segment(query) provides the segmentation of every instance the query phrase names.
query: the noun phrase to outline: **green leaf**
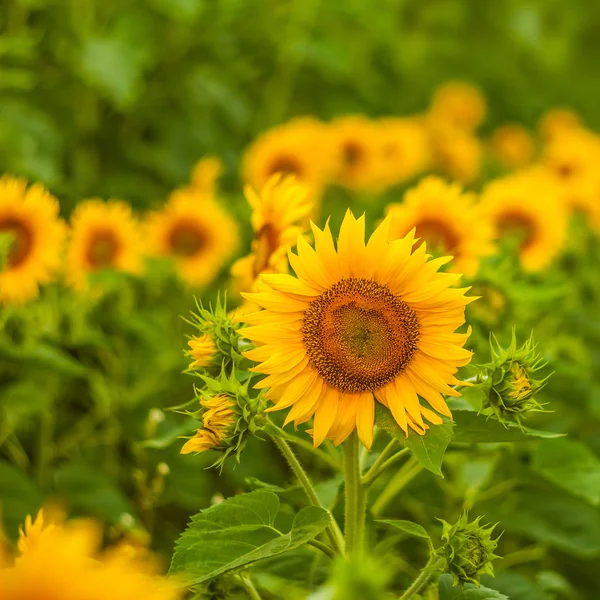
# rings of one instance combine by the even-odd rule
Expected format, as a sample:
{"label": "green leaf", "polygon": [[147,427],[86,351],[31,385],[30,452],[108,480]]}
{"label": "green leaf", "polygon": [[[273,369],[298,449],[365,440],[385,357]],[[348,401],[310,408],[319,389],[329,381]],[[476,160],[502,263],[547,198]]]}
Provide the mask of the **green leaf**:
{"label": "green leaf", "polygon": [[445,574],[440,577],[438,584],[439,600],[509,600],[509,597],[497,591],[481,586],[478,587],[473,584],[468,583],[463,586],[453,586],[453,579],[451,575]]}
{"label": "green leaf", "polygon": [[71,507],[78,511],[96,516],[112,524],[117,523],[124,514],[134,514],[133,506],[123,492],[111,481],[96,469],[89,465],[80,463],[67,465],[55,473],[55,479],[56,491],[66,499]]}
{"label": "green leaf", "polygon": [[600,503],[600,461],[597,457],[587,446],[575,440],[565,439],[543,441],[533,453],[531,468],[543,477],[560,487],[577,496],[581,497],[597,507]]}
{"label": "green leaf", "polygon": [[419,537],[425,539],[430,540],[430,537],[426,530],[420,525],[411,521],[405,520],[377,520],[374,522],[384,524],[400,530],[411,535]]}
{"label": "green leaf", "polygon": [[538,584],[529,580],[524,574],[505,572],[497,573],[496,577],[492,577],[485,575],[481,578],[481,582],[486,585],[507,595],[512,600],[552,600],[556,596],[547,594]]}
{"label": "green leaf", "polygon": [[16,536],[19,526],[28,514],[33,516],[41,506],[42,497],[37,487],[27,474],[6,461],[0,461],[0,514],[4,521],[6,532],[12,537]]}
{"label": "green leaf", "polygon": [[489,443],[530,441],[534,438],[561,438],[564,434],[542,431],[520,426],[516,423],[508,422],[502,423],[493,417],[484,415],[471,410],[457,410],[453,408],[453,420],[455,424],[453,442],[474,443]]}
{"label": "green leaf", "polygon": [[388,409],[377,402],[375,423],[400,442],[404,446],[410,449],[412,453],[422,466],[435,474],[443,477],[441,470],[441,466],[446,449],[452,437],[452,423],[445,423],[441,425],[432,425],[425,435],[420,435],[409,429],[408,437],[398,425]]}
{"label": "green leaf", "polygon": [[248,565],[258,560],[272,557],[296,548],[306,543],[323,531],[330,521],[329,513],[323,508],[312,506],[303,509],[295,516],[290,533],[282,533],[273,526],[280,506],[277,494],[263,490],[232,497],[193,516],[190,525],[178,540],[170,571],[185,576],[187,585],[195,585],[211,579],[229,571]]}

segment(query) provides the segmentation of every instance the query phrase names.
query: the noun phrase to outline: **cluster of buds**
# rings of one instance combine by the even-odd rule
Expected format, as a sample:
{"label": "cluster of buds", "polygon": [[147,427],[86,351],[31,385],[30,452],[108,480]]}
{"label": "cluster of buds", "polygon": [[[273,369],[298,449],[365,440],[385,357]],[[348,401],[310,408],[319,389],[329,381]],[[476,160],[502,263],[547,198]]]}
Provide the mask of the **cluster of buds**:
{"label": "cluster of buds", "polygon": [[224,368],[230,371],[238,365],[242,359],[240,351],[240,337],[238,331],[240,324],[233,321],[231,317],[227,314],[226,303],[217,298],[216,304],[214,308],[205,309],[200,302],[196,302],[197,313],[192,313],[190,322],[199,332],[188,341],[189,349],[185,353],[192,361],[189,366],[190,371],[207,372],[214,375]]}
{"label": "cluster of buds", "polygon": [[493,539],[492,535],[495,525],[485,527],[480,525],[481,516],[469,523],[467,513],[463,513],[459,520],[453,525],[441,520],[443,526],[442,539],[444,543],[437,551],[441,568],[444,572],[452,574],[455,584],[472,583],[478,585],[482,574],[494,575],[492,560],[499,558],[494,552],[499,538]]}
{"label": "cluster of buds", "polygon": [[225,460],[230,456],[235,456],[238,461],[249,436],[257,431],[262,425],[260,417],[264,411],[265,400],[261,394],[254,398],[250,397],[248,390],[249,379],[244,383],[239,382],[234,371],[229,377],[224,368],[219,377],[213,378],[207,375],[200,375],[205,385],[202,389],[194,388],[201,407],[195,412],[187,411],[185,412],[201,422],[201,426],[193,437],[186,442],[181,451],[183,454],[204,452],[210,450],[219,450],[219,457],[212,466],[222,467]]}
{"label": "cluster of buds", "polygon": [[543,378],[536,378],[536,373],[546,366],[546,362],[536,350],[536,346],[531,336],[519,349],[517,345],[514,330],[511,342],[507,349],[502,348],[494,336],[491,342],[492,362],[481,366],[482,371],[479,375],[476,385],[485,393],[481,408],[481,413],[494,414],[501,420],[512,420],[518,422],[529,412],[543,412],[544,406],[535,397],[548,381],[550,375]]}

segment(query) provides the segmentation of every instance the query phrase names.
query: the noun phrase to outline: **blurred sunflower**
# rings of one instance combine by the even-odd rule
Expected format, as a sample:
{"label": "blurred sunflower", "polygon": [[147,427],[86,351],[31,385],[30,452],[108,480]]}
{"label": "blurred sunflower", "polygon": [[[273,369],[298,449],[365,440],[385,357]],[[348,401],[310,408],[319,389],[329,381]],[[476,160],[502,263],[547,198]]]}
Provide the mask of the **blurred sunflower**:
{"label": "blurred sunflower", "polygon": [[493,131],[490,141],[491,152],[498,162],[507,169],[514,169],[521,168],[531,163],[535,150],[535,143],[533,137],[527,128],[518,124],[511,123],[497,128]]}
{"label": "blurred sunflower", "polygon": [[469,183],[477,178],[481,170],[482,154],[482,144],[476,136],[467,131],[455,128],[451,128],[437,124],[432,124],[430,128],[430,136],[434,167],[454,179],[462,183]]}
{"label": "blurred sunflower", "polygon": [[199,160],[195,165],[192,171],[190,184],[199,191],[209,196],[215,196],[217,185],[217,181],[221,175],[223,170],[222,162],[219,158],[212,156],[208,156]]}
{"label": "blurred sunflower", "polygon": [[142,243],[140,226],[133,214],[129,205],[122,201],[112,200],[107,202],[97,199],[89,199],[78,204],[71,217],[71,230],[67,250],[66,263],[67,279],[72,286],[79,289],[88,288],[88,278],[92,273],[105,269],[134,273],[140,273],[143,267],[142,256]]}
{"label": "blurred sunflower", "polygon": [[292,175],[307,188],[310,198],[314,200],[319,199],[326,184],[331,179],[335,166],[331,137],[328,129],[323,123],[311,118],[299,118],[274,128],[260,135],[246,151],[244,156],[243,167],[244,180],[255,189],[262,189],[274,174]]}
{"label": "blurred sunflower", "polygon": [[335,154],[337,158],[337,173],[336,182],[354,191],[376,191],[383,185],[383,175],[381,171],[382,145],[381,130],[376,123],[360,115],[350,115],[337,118],[330,123],[330,128],[335,146]]}
{"label": "blurred sunflower", "polygon": [[471,276],[476,274],[481,257],[492,254],[494,250],[492,243],[493,229],[489,221],[482,218],[476,205],[474,195],[463,193],[460,184],[448,184],[438,177],[431,176],[424,179],[415,187],[406,192],[403,203],[390,205],[387,210],[392,216],[390,232],[393,239],[403,237],[415,227],[416,237],[426,242],[430,250],[434,249],[437,253],[453,255],[453,270]]}
{"label": "blurred sunflower", "polygon": [[59,216],[59,203],[42,185],[35,184],[28,188],[26,181],[9,176],[3,176],[0,180],[0,234],[10,235],[8,250],[4,265],[0,264],[0,303],[20,303],[37,296],[40,284],[48,283],[59,269],[61,263],[63,242],[66,235],[66,226]]}
{"label": "blurred sunflower", "polygon": [[450,81],[436,88],[433,95],[429,113],[429,117],[433,120],[450,127],[469,131],[473,131],[484,119],[486,112],[486,104],[484,96],[478,88],[466,82],[458,81]]}
{"label": "blurred sunflower", "polygon": [[98,524],[89,520],[47,522],[41,511],[33,522],[29,517],[21,534],[18,545],[19,553],[14,562],[5,559],[4,564],[0,564],[0,599],[5,600],[39,600],[43,598],[66,600],[103,600],[108,597],[114,600],[136,600],[143,597],[148,600],[175,600],[182,595],[173,582],[157,575],[156,566],[152,558],[142,549],[123,545],[101,552],[102,530]]}
{"label": "blurred sunflower", "polygon": [[531,271],[538,271],[547,267],[564,246],[568,217],[568,213],[560,195],[560,191],[549,176],[541,169],[528,169],[528,170],[493,181],[484,188],[481,198],[480,209],[483,215],[492,222],[496,239],[510,239],[518,243],[520,261],[524,269]]}
{"label": "blurred sunflower", "polygon": [[424,123],[416,118],[408,118],[388,117],[377,120],[377,125],[380,131],[381,175],[384,185],[389,186],[396,185],[412,178],[427,169],[431,159],[428,133]]}
{"label": "blurred sunflower", "polygon": [[581,121],[578,115],[570,109],[562,108],[554,108],[545,112],[539,120],[538,127],[540,134],[545,141],[550,141],[563,133],[567,132],[575,131],[582,127]]}
{"label": "blurred sunflower", "polygon": [[567,185],[572,182],[596,174],[598,162],[600,158],[600,138],[588,131],[581,129],[563,132],[544,146],[544,153],[543,164]]}
{"label": "blurred sunflower", "polygon": [[465,297],[465,289],[450,288],[461,276],[436,272],[449,258],[441,258],[430,261],[423,244],[413,252],[414,238],[411,233],[404,239],[388,242],[390,216],[379,226],[365,245],[364,238],[365,218],[356,219],[348,210],[341,227],[336,249],[328,225],[323,231],[313,225],[315,250],[300,236],[297,243],[298,255],[290,253],[289,258],[296,275],[263,275],[264,291],[246,295],[265,310],[243,317],[249,326],[241,331],[258,346],[244,354],[259,364],[251,370],[269,375],[254,387],[269,388],[265,396],[276,404],[268,410],[291,409],[285,421],[300,424],[314,416],[313,443],[319,446],[327,436],[338,445],[356,428],[363,445],[371,447],[373,436],[375,399],[388,407],[401,428],[408,433],[409,428],[423,435],[429,426],[423,419],[435,424],[442,423],[442,417],[419,402],[418,394],[437,412],[450,417],[450,412],[441,394],[460,395],[449,385],[458,383],[454,376],[458,367],[471,361],[471,353],[462,347],[470,334],[453,333],[464,323],[464,308],[472,299]]}
{"label": "blurred sunflower", "polygon": [[238,233],[237,222],[210,197],[191,188],[183,188],[173,192],[163,209],[150,214],[147,220],[146,227],[148,250],[153,255],[170,257],[175,260],[178,272],[184,281],[193,286],[206,285],[216,276],[219,270],[234,252],[238,243]]}
{"label": "blurred sunflower", "polygon": [[236,279],[239,291],[250,291],[259,273],[277,273],[288,272],[287,247],[294,244],[299,234],[308,228],[309,218],[314,209],[314,200],[309,197],[307,188],[296,181],[295,177],[277,174],[272,176],[258,194],[251,186],[246,186],[244,192],[252,211],[251,222],[254,233],[251,254],[236,261],[232,267],[232,274]]}

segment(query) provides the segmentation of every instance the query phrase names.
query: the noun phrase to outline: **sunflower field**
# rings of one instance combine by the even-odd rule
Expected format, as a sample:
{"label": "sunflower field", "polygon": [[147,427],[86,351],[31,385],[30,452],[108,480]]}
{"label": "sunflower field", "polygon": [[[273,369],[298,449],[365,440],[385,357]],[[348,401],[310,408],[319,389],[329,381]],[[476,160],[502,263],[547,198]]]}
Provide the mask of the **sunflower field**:
{"label": "sunflower field", "polygon": [[430,0],[348,0],[1,0],[0,5],[0,600],[596,600],[600,594],[600,88],[598,73],[600,6],[587,0]]}

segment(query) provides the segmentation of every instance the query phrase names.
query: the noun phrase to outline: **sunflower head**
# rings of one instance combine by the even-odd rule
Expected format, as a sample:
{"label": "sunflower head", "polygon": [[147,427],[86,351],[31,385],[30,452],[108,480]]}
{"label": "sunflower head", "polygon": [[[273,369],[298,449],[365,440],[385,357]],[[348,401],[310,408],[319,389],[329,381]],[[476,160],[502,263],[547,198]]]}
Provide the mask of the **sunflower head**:
{"label": "sunflower head", "polygon": [[570,109],[564,108],[554,108],[545,112],[540,119],[538,125],[538,129],[542,137],[545,141],[549,141],[558,137],[567,132],[571,132],[579,129],[582,125],[580,117]]}
{"label": "sunflower head", "polygon": [[237,223],[221,207],[214,199],[190,186],[173,191],[164,208],[149,215],[146,225],[146,233],[150,254],[167,257],[173,260],[182,279],[192,286],[200,286],[208,283],[216,276],[223,265],[235,251],[238,241],[238,232]]}
{"label": "sunflower head", "polygon": [[492,244],[493,230],[490,221],[482,217],[476,205],[474,194],[464,193],[460,184],[449,184],[435,175],[423,179],[416,187],[406,191],[403,203],[390,205],[387,210],[392,216],[390,232],[393,238],[402,237],[415,228],[415,236],[439,255],[451,254],[454,259],[452,265],[453,270],[472,276],[477,272],[480,259],[495,252]]}
{"label": "sunflower head", "polygon": [[431,122],[430,129],[433,167],[461,183],[469,183],[476,179],[480,174],[483,152],[482,145],[478,138],[470,132],[459,128],[449,127],[443,123]]}
{"label": "sunflower head", "polygon": [[0,266],[0,304],[20,303],[37,296],[40,285],[50,282],[59,269],[62,256],[62,247],[66,234],[65,224],[59,217],[59,202],[39,184],[35,184],[28,188],[24,180],[5,175],[0,180],[0,255],[2,259]]}
{"label": "sunflower head", "polygon": [[217,181],[221,175],[223,170],[223,164],[219,158],[212,156],[208,156],[202,158],[195,164],[191,174],[191,185],[200,192],[210,196],[215,195]]}
{"label": "sunflower head", "polygon": [[472,131],[483,121],[486,111],[486,104],[484,96],[479,89],[470,83],[459,81],[450,81],[438,87],[433,94],[430,111],[431,117],[445,123],[454,128]]}
{"label": "sunflower head", "polygon": [[507,169],[514,169],[521,168],[531,163],[535,150],[535,143],[532,135],[527,128],[521,125],[513,123],[498,127],[492,134],[490,142],[490,147],[493,155],[499,163]]}
{"label": "sunflower head", "polygon": [[249,325],[241,333],[257,346],[243,355],[259,364],[251,370],[268,375],[254,387],[269,389],[264,396],[276,404],[268,410],[291,408],[285,420],[301,424],[314,417],[313,437],[316,446],[328,437],[339,445],[355,428],[366,447],[372,444],[375,400],[389,408],[401,428],[407,433],[409,427],[423,435],[429,426],[424,419],[434,424],[443,423],[441,416],[420,402],[418,395],[437,412],[450,416],[450,412],[441,394],[460,395],[448,384],[457,383],[454,374],[459,366],[469,363],[472,353],[462,348],[469,335],[454,333],[464,322],[464,307],[471,300],[464,296],[465,290],[451,287],[461,276],[437,271],[449,258],[442,258],[430,261],[423,244],[413,251],[414,234],[389,242],[390,217],[386,218],[365,245],[365,216],[358,219],[348,210],[341,227],[336,248],[328,225],[322,230],[313,225],[314,250],[302,237],[298,238],[297,254],[289,253],[290,263],[297,275],[262,275],[263,290],[245,296],[265,310],[242,317]]}
{"label": "sunflower head", "polygon": [[205,386],[202,390],[196,389],[197,396],[201,409],[189,413],[203,423],[194,436],[185,443],[181,450],[181,454],[196,453],[214,450],[219,451],[219,457],[212,466],[222,467],[228,457],[235,456],[238,462],[249,436],[260,427],[259,417],[264,411],[264,401],[260,394],[253,399],[248,392],[248,380],[243,384],[239,382],[235,372],[228,377],[224,369],[216,379],[205,375],[201,376]]}
{"label": "sunflower head", "polygon": [[455,584],[471,583],[479,585],[480,576],[484,574],[494,575],[492,561],[499,557],[493,553],[498,543],[498,538],[492,539],[493,531],[496,525],[484,526],[480,525],[481,516],[469,523],[466,511],[453,526],[445,520],[441,520],[443,528],[442,534],[443,546],[437,551],[442,561],[444,572],[452,574]]}
{"label": "sunflower head", "polygon": [[190,349],[186,351],[187,356],[193,360],[188,369],[202,371],[206,370],[213,371],[223,368],[229,371],[239,364],[242,357],[240,353],[240,336],[239,331],[241,324],[233,319],[227,312],[226,303],[218,297],[215,304],[206,308],[197,299],[196,304],[196,311],[191,313],[190,323],[196,328],[198,333],[191,338],[188,343]]}
{"label": "sunflower head", "polygon": [[494,414],[501,420],[511,420],[519,422],[521,418],[527,417],[527,413],[544,411],[544,406],[535,397],[540,390],[545,386],[550,376],[539,378],[537,372],[544,368],[547,363],[537,351],[532,335],[521,347],[517,347],[515,331],[507,348],[502,348],[494,336],[491,340],[492,361],[488,364],[482,366],[481,382],[477,384],[484,392],[484,401],[481,408],[483,413]]}

